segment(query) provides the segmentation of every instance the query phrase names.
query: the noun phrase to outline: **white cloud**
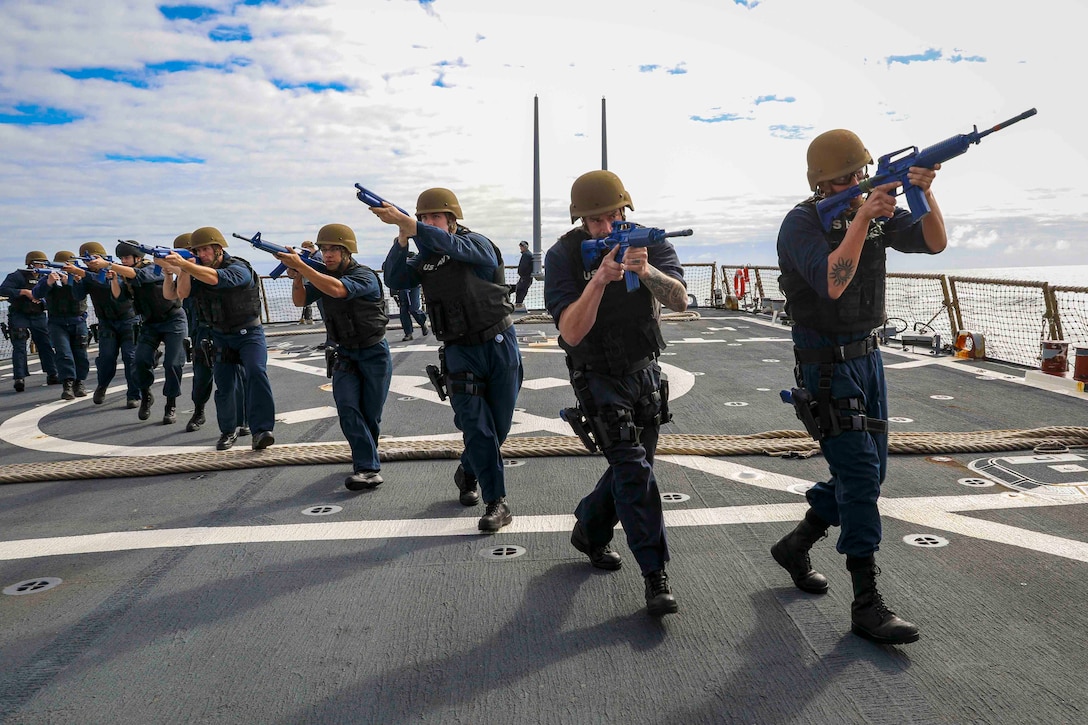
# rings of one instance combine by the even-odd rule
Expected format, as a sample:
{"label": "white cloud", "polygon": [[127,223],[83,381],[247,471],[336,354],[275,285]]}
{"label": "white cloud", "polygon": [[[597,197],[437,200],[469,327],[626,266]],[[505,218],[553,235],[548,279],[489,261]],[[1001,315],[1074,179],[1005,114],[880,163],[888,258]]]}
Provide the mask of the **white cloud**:
{"label": "white cloud", "polygon": [[[0,115],[26,105],[67,110],[84,116],[75,123],[51,126],[0,125],[0,258],[15,263],[26,249],[124,237],[165,244],[180,232],[209,224],[283,243],[296,243],[332,220],[354,226],[368,262],[381,262],[392,235],[353,196],[358,181],[407,208],[429,186],[448,186],[459,195],[468,223],[512,252],[518,239],[532,239],[532,97],[539,95],[544,246],[570,226],[566,213],[572,179],[600,164],[600,98],[608,97],[608,166],[623,178],[636,203],[634,219],[654,226],[696,229],[684,247],[704,261],[733,258],[738,248],[771,261],[778,223],[807,192],[804,157],[808,140],[827,127],[852,127],[876,155],[991,125],[1035,105],[1040,115],[985,140],[945,166],[935,187],[956,248],[977,253],[977,267],[1004,237],[1003,223],[1041,244],[1083,237],[1086,215],[1078,172],[1087,165],[1074,97],[1054,81],[1079,66],[1076,50],[1088,10],[1073,0],[1018,6],[919,0],[909,10],[885,3],[786,1],[740,4],[707,0],[514,3],[491,0],[360,2],[356,0],[236,7],[226,0],[204,3],[221,11],[217,17],[172,22],[147,2],[55,0],[6,6],[0,30]],[[188,61],[202,67],[149,77],[147,87],[68,77],[56,69],[109,68],[134,72],[170,61]],[[253,42],[214,43],[207,35],[218,25],[247,27]],[[203,160],[196,164],[107,161],[107,155]],[[887,58],[921,56],[932,48],[941,51],[940,60],[888,63]],[[1054,251],[1079,264],[1072,246],[1053,243]],[[691,120],[725,115],[741,119],[712,123]],[[351,88],[312,92],[305,83]],[[1055,223],[1026,228],[1031,218]],[[955,54],[985,61],[951,61]]]}

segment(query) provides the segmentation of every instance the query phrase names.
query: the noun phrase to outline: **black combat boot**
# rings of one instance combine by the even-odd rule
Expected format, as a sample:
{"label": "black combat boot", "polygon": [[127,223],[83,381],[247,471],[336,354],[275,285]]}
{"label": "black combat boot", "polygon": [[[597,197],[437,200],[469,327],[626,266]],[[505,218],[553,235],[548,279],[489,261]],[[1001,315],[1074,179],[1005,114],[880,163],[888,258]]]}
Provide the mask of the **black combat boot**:
{"label": "black combat boot", "polygon": [[589,557],[590,562],[594,567],[606,570],[619,570],[622,566],[621,556],[607,544],[593,547],[582,524],[579,520],[575,525],[570,538],[572,546]]}
{"label": "black combat boot", "polygon": [[14,388],[16,392],[23,392],[25,389],[25,380],[22,378],[16,378],[14,381]]}
{"label": "black combat boot", "polygon": [[87,393],[86,389],[82,380],[75,380],[73,387],[73,392],[76,397],[86,397]]}
{"label": "black combat boot", "polygon": [[464,470],[463,465],[459,464],[454,476],[455,483],[460,493],[459,498],[460,503],[465,506],[474,506],[478,504],[480,499],[478,488],[478,483],[476,477],[468,473]]}
{"label": "black combat boot", "polygon": [[678,612],[678,604],[669,587],[667,574],[663,568],[644,575],[645,585],[645,594],[648,614],[655,616]]}
{"label": "black combat boot", "polygon": [[485,513],[479,521],[478,526],[479,531],[493,532],[497,532],[503,527],[511,523],[513,517],[511,511],[504,498],[500,498],[486,503]]}
{"label": "black combat boot", "polygon": [[847,556],[847,567],[851,574],[853,584],[854,598],[851,615],[853,633],[880,644],[905,644],[919,640],[919,631],[915,625],[900,618],[885,605],[876,587],[876,578],[880,572],[873,556],[863,557],[853,557]]}
{"label": "black combat boot", "polygon": [[56,385],[62,382],[56,374],[51,374],[47,376],[47,385]]}
{"label": "black combat boot", "polygon": [[777,542],[770,550],[774,560],[790,574],[796,586],[803,591],[816,594],[825,593],[829,587],[828,580],[821,574],[812,569],[809,552],[815,542],[826,536],[829,523],[817,516],[813,510],[809,509],[804,518],[795,529]]}
{"label": "black combat boot", "polygon": [[61,399],[66,400],[75,400],[74,387],[74,379],[66,379],[63,381],[63,385]]}
{"label": "black combat boot", "polygon": [[149,387],[148,389],[141,390],[141,400],[138,415],[139,420],[147,420],[150,416],[151,408],[154,401],[154,397]]}
{"label": "black combat boot", "polygon": [[197,405],[194,410],[193,414],[186,427],[186,432],[192,432],[198,430],[206,421],[203,405]]}
{"label": "black combat boot", "polygon": [[175,423],[177,419],[176,414],[176,398],[172,397],[168,397],[166,403],[164,411],[163,424],[166,425]]}
{"label": "black combat boot", "polygon": [[98,386],[95,390],[92,397],[93,403],[97,405],[101,405],[104,401],[104,397],[106,393],[107,388],[104,386]]}

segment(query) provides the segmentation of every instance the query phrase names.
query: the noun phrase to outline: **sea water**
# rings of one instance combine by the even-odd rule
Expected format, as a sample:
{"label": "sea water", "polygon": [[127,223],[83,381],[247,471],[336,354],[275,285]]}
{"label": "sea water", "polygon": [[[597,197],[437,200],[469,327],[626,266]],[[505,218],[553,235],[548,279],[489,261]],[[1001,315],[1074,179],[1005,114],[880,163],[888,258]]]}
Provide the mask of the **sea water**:
{"label": "sea water", "polygon": [[954,270],[942,270],[947,276],[973,277],[1027,281],[1046,282],[1053,286],[1067,286],[1088,287],[1088,265],[1068,265],[1066,266],[1052,266],[1001,268],[981,268]]}

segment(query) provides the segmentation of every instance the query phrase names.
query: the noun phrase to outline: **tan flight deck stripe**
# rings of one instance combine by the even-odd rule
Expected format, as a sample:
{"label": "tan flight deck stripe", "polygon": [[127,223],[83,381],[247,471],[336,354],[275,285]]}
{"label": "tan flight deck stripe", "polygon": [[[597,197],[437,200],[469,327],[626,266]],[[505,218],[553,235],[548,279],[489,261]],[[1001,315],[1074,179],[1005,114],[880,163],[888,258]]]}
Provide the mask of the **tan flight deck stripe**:
{"label": "tan flight deck stripe", "polygon": [[[345,442],[276,445],[257,452],[242,447],[226,451],[197,451],[156,457],[142,456],[93,458],[0,466],[0,484],[41,481],[120,478],[215,470],[228,470],[293,465],[311,465],[351,463],[351,451]],[[1088,446],[1088,427],[1054,426],[1027,430],[1000,430],[969,432],[940,432],[894,433],[889,434],[889,452],[896,454],[937,454],[1018,451],[1042,448],[1050,452],[1068,447]],[[805,432],[790,430],[747,435],[661,435],[657,449],[657,455],[693,455],[706,456],[807,454],[817,447]],[[460,441],[424,440],[400,440],[395,442],[380,441],[379,450],[381,461],[443,459],[459,459],[464,448]],[[508,438],[502,448],[504,458],[518,458],[590,455],[577,438],[570,436]]]}

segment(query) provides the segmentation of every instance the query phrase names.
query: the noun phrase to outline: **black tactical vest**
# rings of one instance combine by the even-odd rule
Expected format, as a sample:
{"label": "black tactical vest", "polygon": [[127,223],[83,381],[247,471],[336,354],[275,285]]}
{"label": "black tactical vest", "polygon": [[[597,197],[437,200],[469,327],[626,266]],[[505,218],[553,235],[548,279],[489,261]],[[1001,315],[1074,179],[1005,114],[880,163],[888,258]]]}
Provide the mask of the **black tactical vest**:
{"label": "black tactical vest", "polygon": [[[815,291],[798,271],[781,274],[778,283],[786,300],[785,309],[790,318],[799,324],[826,334],[836,334],[868,331],[882,325],[885,319],[885,304],[886,248],[883,243],[884,223],[875,221],[870,224],[856,272],[843,294],[836,300],[826,298]],[[825,234],[829,252],[834,251],[845,237],[848,225],[844,217],[836,219],[830,231]],[[811,214],[815,215],[815,199],[810,199],[798,206],[812,206]]]}
{"label": "black tactical vest", "polygon": [[[161,280],[156,283],[135,285],[126,279],[125,283],[132,299],[135,310],[140,314],[144,322],[151,323],[163,322],[171,318],[176,310],[182,306],[180,300],[168,300],[163,295],[163,284]],[[140,269],[152,264],[150,260],[143,260],[133,268]]]}
{"label": "black tactical vest", "polygon": [[[23,295],[18,295],[13,297],[9,301],[9,308],[11,312],[21,314],[27,316],[36,316],[45,314],[45,308],[40,304]],[[37,280],[30,270],[16,270],[21,277],[22,283],[19,289],[33,289],[37,282]]]}
{"label": "black tactical vest", "polygon": [[57,283],[49,287],[45,296],[46,307],[51,317],[79,317],[85,314],[87,310],[86,298],[77,300],[71,285],[72,279],[70,278],[63,284]]}
{"label": "black tactical vest", "polygon": [[93,281],[85,281],[85,285],[92,302],[97,318],[107,320],[128,320],[135,316],[133,300],[127,297],[123,299],[113,297],[110,283],[103,284]]}
{"label": "black tactical vest", "polygon": [[[628,374],[641,361],[656,356],[666,346],[654,313],[658,304],[650,291],[643,285],[629,293],[623,280],[607,284],[599,306],[594,326],[577,346],[570,346],[560,336],[559,345],[567,352],[575,369],[591,369],[617,376]],[[584,270],[580,243],[591,238],[583,229],[577,228],[565,234],[558,242],[567,258],[580,290],[584,292],[592,273]]]}
{"label": "black tactical vest", "polygon": [[[426,301],[427,312],[436,336],[441,341],[456,344],[480,344],[512,325],[510,315],[513,309],[505,282],[504,267],[500,250],[488,239],[494,249],[498,262],[492,281],[485,281],[475,274],[473,265],[454,260],[447,256],[428,256],[418,268]],[[470,231],[459,225],[456,233],[464,234]]]}
{"label": "black tactical vest", "polygon": [[237,264],[245,267],[249,274],[251,281],[249,285],[222,289],[201,283],[195,284],[193,288],[194,307],[200,320],[217,332],[232,333],[249,326],[260,324],[261,306],[260,292],[256,277],[249,263],[240,257],[232,256],[227,258],[224,267]]}
{"label": "black tactical vest", "polygon": [[379,300],[365,300],[360,298],[342,299],[324,295],[322,304],[326,328],[332,341],[346,348],[365,348],[376,344],[384,338],[389,319],[385,311],[385,297],[384,288],[378,275],[371,269],[352,260],[346,269],[341,273],[327,271],[328,275],[339,279],[351,271],[360,267],[377,278],[380,293]]}

